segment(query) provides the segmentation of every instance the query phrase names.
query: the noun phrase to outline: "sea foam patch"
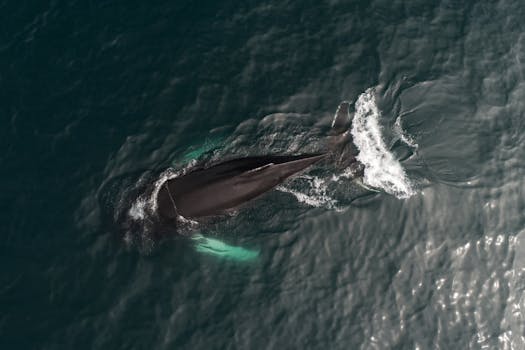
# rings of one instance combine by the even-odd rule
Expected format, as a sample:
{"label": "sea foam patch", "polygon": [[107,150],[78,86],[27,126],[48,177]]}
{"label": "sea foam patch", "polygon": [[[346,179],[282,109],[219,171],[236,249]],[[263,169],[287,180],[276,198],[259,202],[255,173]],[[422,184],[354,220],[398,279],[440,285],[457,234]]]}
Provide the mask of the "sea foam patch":
{"label": "sea foam patch", "polygon": [[291,194],[296,197],[297,201],[313,207],[323,207],[333,209],[337,209],[337,201],[329,196],[326,181],[318,177],[305,175],[298,177],[303,180],[308,184],[307,189],[301,191],[282,185],[277,187],[277,190]]}
{"label": "sea foam patch", "polygon": [[376,103],[375,96],[375,92],[373,88],[369,88],[363,93],[359,97],[355,104],[355,114],[353,119],[351,133],[353,137],[353,142],[359,150],[359,154],[357,158],[365,167],[363,180],[366,185],[380,189],[399,198],[407,198],[415,194],[413,187],[404,170],[400,163],[388,149],[383,139],[379,119],[381,115]]}

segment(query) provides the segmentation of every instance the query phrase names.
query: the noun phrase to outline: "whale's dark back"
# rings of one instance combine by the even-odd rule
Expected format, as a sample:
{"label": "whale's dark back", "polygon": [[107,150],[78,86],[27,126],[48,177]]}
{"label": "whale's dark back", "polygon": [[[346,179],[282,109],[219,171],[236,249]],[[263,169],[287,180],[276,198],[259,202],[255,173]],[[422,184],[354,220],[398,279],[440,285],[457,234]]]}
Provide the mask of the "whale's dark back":
{"label": "whale's dark back", "polygon": [[308,154],[288,156],[274,155],[249,157],[230,160],[204,168],[198,168],[185,175],[167,180],[160,188],[157,201],[159,213],[164,218],[176,218],[179,214],[184,216],[197,217],[218,214],[225,210],[234,208],[250,200],[271,189],[283,181],[288,177],[304,169],[323,158],[324,154]]}
{"label": "whale's dark back", "polygon": [[193,170],[188,174],[184,176],[187,184],[191,183],[195,185],[204,184],[208,182],[222,178],[237,176],[248,171],[262,167],[269,164],[282,164],[302,159],[322,155],[320,154],[306,154],[302,155],[278,155],[256,156],[234,159],[209,166],[205,168],[198,168]]}

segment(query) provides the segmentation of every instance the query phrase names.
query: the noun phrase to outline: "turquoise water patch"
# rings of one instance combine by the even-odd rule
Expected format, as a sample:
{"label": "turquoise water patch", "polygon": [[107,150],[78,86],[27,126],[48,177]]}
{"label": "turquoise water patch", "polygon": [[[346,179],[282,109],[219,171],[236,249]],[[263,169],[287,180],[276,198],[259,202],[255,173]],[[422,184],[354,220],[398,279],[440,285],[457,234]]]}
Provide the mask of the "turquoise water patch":
{"label": "turquoise water patch", "polygon": [[237,261],[251,261],[257,258],[259,254],[259,250],[252,250],[237,246],[233,246],[226,243],[217,239],[204,237],[202,234],[197,234],[191,237],[195,242],[196,251],[209,255],[214,255],[226,259]]}
{"label": "turquoise water patch", "polygon": [[190,146],[183,155],[181,159],[183,161],[188,161],[192,160],[197,159],[204,154],[220,147],[223,142],[225,137],[221,135],[207,138],[201,145],[195,148],[195,146]]}

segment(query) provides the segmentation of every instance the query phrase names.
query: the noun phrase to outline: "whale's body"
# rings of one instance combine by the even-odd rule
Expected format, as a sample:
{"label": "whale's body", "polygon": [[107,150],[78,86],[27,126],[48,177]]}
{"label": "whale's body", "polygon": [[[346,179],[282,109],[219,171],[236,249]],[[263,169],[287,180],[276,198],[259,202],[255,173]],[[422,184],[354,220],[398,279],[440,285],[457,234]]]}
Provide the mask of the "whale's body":
{"label": "whale's body", "polygon": [[193,219],[209,216],[224,214],[267,192],[284,181],[291,176],[326,158],[330,158],[331,162],[337,165],[349,166],[356,169],[355,173],[358,177],[362,172],[362,166],[356,159],[357,150],[353,144],[350,131],[351,119],[348,102],[343,102],[339,106],[333,119],[330,136],[327,141],[328,148],[326,152],[314,154],[292,155],[270,155],[241,158],[225,161],[206,167],[196,168],[184,175],[166,180],[160,187],[156,198],[157,212],[160,218],[170,221],[176,220],[180,216]]}
{"label": "whale's body", "polygon": [[179,215],[188,218],[196,218],[224,214],[261,195],[283,182],[287,178],[303,170],[324,158],[326,154],[308,154],[294,156],[274,155],[240,158],[213,165],[209,167],[196,169],[182,176],[169,179],[161,186],[157,198],[157,206],[159,215],[166,219],[174,219]]}

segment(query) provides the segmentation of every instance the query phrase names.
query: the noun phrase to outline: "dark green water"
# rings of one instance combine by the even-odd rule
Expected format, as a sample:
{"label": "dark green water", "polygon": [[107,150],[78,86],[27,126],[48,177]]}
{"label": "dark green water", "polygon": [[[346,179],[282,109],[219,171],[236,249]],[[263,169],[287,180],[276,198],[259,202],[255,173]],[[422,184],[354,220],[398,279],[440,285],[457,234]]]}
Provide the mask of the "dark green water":
{"label": "dark green water", "polygon": [[[347,2],[335,1],[201,2],[169,1],[4,1],[0,2],[0,187],[0,349],[525,349],[525,80],[525,3],[517,0],[485,1],[396,1]],[[367,168],[364,181],[382,191],[364,196],[357,185],[331,168],[313,170],[253,203],[235,216],[193,229],[234,245],[260,251],[254,261],[233,261],[197,252],[187,236],[152,241],[137,227],[124,235],[110,223],[129,204],[118,201],[139,183],[154,177],[198,147],[224,138],[225,143],[205,157],[212,159],[259,153],[300,153],[317,149],[322,144],[322,127],[344,99],[356,103],[354,122]]]}

